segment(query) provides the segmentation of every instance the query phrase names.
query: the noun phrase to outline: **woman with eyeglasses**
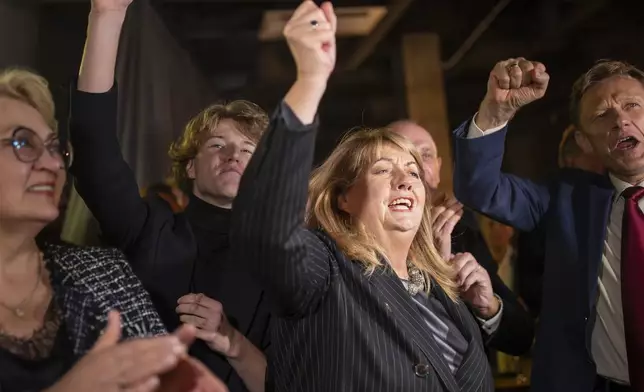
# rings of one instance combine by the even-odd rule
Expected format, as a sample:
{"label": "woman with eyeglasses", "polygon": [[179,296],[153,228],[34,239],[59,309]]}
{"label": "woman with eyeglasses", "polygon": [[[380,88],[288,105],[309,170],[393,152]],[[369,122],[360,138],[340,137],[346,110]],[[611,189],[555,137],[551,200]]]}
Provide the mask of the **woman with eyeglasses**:
{"label": "woman with eyeglasses", "polygon": [[72,159],[71,151],[60,143],[54,115],[54,105],[47,83],[42,77],[23,70],[0,71],[0,199],[0,391],[40,391],[55,392],[90,391],[225,391],[224,387],[202,365],[185,354],[197,331],[190,327],[182,328],[173,335],[167,335],[147,294],[131,270],[121,253],[115,250],[38,243],[35,238],[43,228],[58,217],[61,194],[66,180],[66,170]]}

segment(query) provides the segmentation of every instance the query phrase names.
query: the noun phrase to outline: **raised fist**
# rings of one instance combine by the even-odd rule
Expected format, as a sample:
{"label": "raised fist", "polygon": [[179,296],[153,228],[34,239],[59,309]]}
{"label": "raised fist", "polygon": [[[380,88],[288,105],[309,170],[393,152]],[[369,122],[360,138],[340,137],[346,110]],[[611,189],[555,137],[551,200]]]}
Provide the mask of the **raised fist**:
{"label": "raised fist", "polygon": [[550,78],[544,65],[538,62],[529,61],[523,58],[505,60],[496,64],[489,76],[486,95],[481,105],[476,123],[484,130],[497,126],[499,122],[507,122],[522,107],[544,96]]}
{"label": "raised fist", "polygon": [[337,19],[331,2],[324,2],[319,8],[313,1],[307,0],[298,7],[284,28],[284,34],[297,67],[297,79],[319,81],[325,83],[335,66],[336,58],[336,47],[335,36],[337,24]]}
{"label": "raised fist", "polygon": [[95,12],[126,11],[128,7],[132,2],[134,0],[91,0],[92,7],[92,11]]}

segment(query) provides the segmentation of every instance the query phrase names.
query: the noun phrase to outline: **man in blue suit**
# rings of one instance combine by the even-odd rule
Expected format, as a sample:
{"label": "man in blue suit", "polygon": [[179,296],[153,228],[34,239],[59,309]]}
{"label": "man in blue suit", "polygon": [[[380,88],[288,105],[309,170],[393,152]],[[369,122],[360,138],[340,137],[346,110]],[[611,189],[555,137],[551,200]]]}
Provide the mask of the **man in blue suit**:
{"label": "man in blue suit", "polygon": [[600,157],[609,174],[601,175],[574,169],[564,169],[550,183],[542,185],[501,172],[507,124],[521,107],[544,96],[550,78],[542,64],[520,58],[499,62],[490,74],[486,94],[476,115],[454,131],[455,196],[466,205],[486,215],[524,231],[530,231],[539,225],[546,230],[546,246],[542,312],[537,334],[532,382],[533,390],[547,392],[644,391],[644,229],[644,200],[640,200],[644,177],[644,73],[633,66],[620,62],[600,62],[579,78],[573,87],[570,109],[578,145],[586,152],[593,152]]}

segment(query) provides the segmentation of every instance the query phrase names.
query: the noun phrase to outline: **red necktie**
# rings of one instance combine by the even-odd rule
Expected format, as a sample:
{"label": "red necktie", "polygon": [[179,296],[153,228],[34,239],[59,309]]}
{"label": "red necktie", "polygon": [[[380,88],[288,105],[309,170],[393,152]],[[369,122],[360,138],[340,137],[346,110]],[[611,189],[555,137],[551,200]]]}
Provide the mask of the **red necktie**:
{"label": "red necktie", "polygon": [[638,392],[644,392],[644,215],[638,205],[638,200],[644,196],[644,187],[632,187],[625,190],[622,195],[625,199],[625,204],[622,228],[621,273],[621,284],[625,334],[630,382],[632,390]]}

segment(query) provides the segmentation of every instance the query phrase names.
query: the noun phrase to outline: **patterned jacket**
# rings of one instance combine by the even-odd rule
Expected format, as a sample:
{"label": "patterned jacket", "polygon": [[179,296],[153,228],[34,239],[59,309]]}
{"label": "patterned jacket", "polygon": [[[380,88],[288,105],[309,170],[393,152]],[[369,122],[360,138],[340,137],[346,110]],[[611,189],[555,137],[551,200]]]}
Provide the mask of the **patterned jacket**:
{"label": "patterned jacket", "polygon": [[115,249],[91,247],[79,247],[65,244],[61,245],[45,244],[42,248],[46,267],[49,272],[52,285],[75,356],[81,356],[90,350],[106,325],[108,312],[113,309],[121,313],[122,338],[127,339],[165,334],[166,331],[147,293],[131,269],[123,254]]}

